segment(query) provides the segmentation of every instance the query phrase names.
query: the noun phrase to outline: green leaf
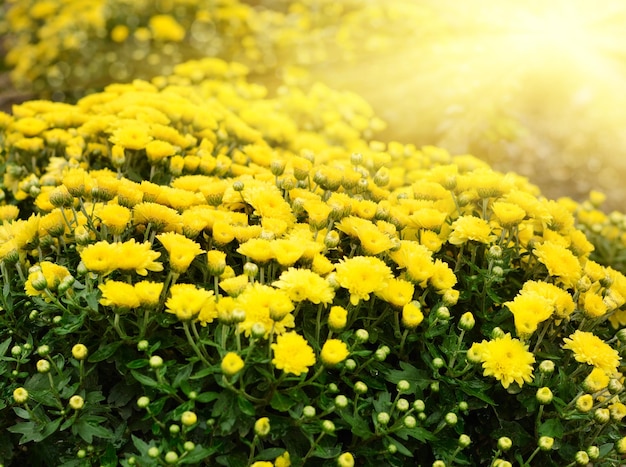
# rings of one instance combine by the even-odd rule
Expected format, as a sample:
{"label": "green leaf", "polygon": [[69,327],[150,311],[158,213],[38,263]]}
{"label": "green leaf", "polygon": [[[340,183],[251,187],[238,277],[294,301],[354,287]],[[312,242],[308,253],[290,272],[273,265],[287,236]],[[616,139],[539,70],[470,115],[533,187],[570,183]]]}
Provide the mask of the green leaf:
{"label": "green leaf", "polygon": [[68,315],[64,316],[64,318],[61,322],[61,326],[54,329],[54,332],[59,335],[66,335],[71,334],[77,331],[82,328],[86,317],[86,313],[82,313],[79,315],[74,316]]}
{"label": "green leaf", "polygon": [[552,419],[548,419],[539,426],[538,431],[539,436],[548,436],[559,439],[562,437],[565,431],[563,426],[561,422],[557,417]]}
{"label": "green leaf", "polygon": [[193,370],[193,364],[188,364],[179,370],[174,379],[172,383],[172,387],[175,388],[179,387],[183,381],[187,380],[191,374]]}
{"label": "green leaf", "polygon": [[403,455],[409,457],[413,457],[413,453],[408,449],[403,444],[396,440],[394,440],[389,442],[389,444],[392,444],[396,446],[398,452]]}
{"label": "green leaf", "polygon": [[149,363],[148,359],[143,358],[141,359],[134,360],[126,364],[127,368],[132,369],[139,369],[145,367],[149,365]]}
{"label": "green leaf", "polygon": [[20,433],[23,435],[20,439],[19,444],[24,444],[32,441],[35,442],[40,442],[49,436],[57,430],[62,420],[60,417],[59,419],[45,423],[44,422],[43,428],[34,422],[23,422],[12,426],[7,429],[9,432],[16,433]]}
{"label": "green leaf", "polygon": [[484,381],[476,380],[464,381],[457,379],[457,380],[462,391],[466,394],[477,398],[489,404],[490,405],[495,406],[498,404],[492,399],[486,395],[487,391],[491,385],[491,384]]}
{"label": "green leaf", "polygon": [[207,403],[212,401],[216,399],[220,395],[216,392],[206,392],[198,395],[195,400],[198,402],[203,403]]}
{"label": "green leaf", "polygon": [[209,367],[201,370],[195,373],[191,376],[188,378],[191,380],[202,379],[208,376],[217,372],[217,369],[214,367]]}
{"label": "green leaf", "polygon": [[372,434],[369,425],[367,421],[360,417],[356,417],[345,411],[341,411],[340,414],[341,418],[351,427],[351,430],[354,435],[364,439],[369,438]]}
{"label": "green leaf", "polygon": [[250,416],[254,416],[255,414],[255,409],[253,404],[242,396],[241,396],[237,398],[237,402],[238,406],[242,413],[243,413]]}
{"label": "green leaf", "polygon": [[285,412],[289,410],[296,402],[286,395],[279,392],[275,392],[270,402],[271,407],[280,412]]}
{"label": "green leaf", "polygon": [[0,356],[4,356],[12,340],[12,338],[10,337],[8,338],[0,344]]}
{"label": "green leaf", "polygon": [[155,380],[134,370],[131,370],[131,373],[136,380],[141,384],[145,386],[152,387],[158,386],[158,382]]}
{"label": "green leaf", "polygon": [[408,428],[403,428],[394,433],[398,437],[404,440],[406,440],[410,437],[418,440],[425,443],[434,441],[438,438],[434,434],[424,428],[420,427],[415,427],[410,429]]}
{"label": "green leaf", "polygon": [[89,356],[88,361],[92,363],[96,363],[107,359],[112,356],[121,345],[123,343],[120,341],[115,341],[108,344],[103,345],[91,355]]}
{"label": "green leaf", "polygon": [[387,371],[385,374],[385,379],[391,383],[396,384],[401,380],[405,380],[420,389],[424,389],[430,384],[431,380],[427,372],[417,368],[406,362],[400,361],[399,363],[401,370],[392,369]]}
{"label": "green leaf", "polygon": [[200,462],[206,460],[210,456],[216,452],[223,446],[219,442],[218,444],[209,448],[204,448],[200,445],[196,445],[193,451],[188,452],[185,456],[178,461],[178,465],[185,464],[195,464],[199,465]]}
{"label": "green leaf", "polygon": [[113,433],[109,430],[95,423],[90,423],[90,419],[87,417],[81,417],[72,426],[72,433],[81,437],[86,443],[92,443],[93,437],[104,438],[113,438]]}

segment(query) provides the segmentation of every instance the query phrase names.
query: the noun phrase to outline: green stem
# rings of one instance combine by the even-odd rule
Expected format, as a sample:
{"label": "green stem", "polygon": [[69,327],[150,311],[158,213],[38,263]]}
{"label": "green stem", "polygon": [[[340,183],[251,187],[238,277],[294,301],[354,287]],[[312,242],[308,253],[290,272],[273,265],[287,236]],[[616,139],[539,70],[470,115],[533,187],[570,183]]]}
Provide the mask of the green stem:
{"label": "green stem", "polygon": [[189,323],[187,321],[183,321],[183,326],[186,337],[188,342],[202,363],[208,367],[212,365],[203,354],[200,349],[197,345],[191,334],[189,327]]}
{"label": "green stem", "polygon": [[310,448],[302,460],[302,464],[304,465],[306,461],[312,454],[315,448],[319,443],[325,434],[324,432],[321,432],[312,444]]}

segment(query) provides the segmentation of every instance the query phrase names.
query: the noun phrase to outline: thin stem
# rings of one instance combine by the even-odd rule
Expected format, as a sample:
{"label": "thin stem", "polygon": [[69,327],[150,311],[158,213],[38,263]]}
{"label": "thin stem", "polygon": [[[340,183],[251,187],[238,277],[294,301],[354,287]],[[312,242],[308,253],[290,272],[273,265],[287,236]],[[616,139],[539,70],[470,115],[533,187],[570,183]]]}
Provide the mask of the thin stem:
{"label": "thin stem", "polygon": [[196,354],[203,363],[203,364],[207,366],[211,366],[211,364],[203,354],[200,349],[197,345],[191,334],[189,327],[189,323],[186,321],[184,321],[183,324],[184,331],[188,342]]}

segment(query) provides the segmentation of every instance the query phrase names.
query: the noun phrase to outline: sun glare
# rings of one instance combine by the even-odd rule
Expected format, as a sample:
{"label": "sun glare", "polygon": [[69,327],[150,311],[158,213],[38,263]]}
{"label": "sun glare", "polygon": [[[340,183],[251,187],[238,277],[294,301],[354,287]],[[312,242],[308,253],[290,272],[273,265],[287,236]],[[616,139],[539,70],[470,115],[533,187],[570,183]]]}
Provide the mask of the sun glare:
{"label": "sun glare", "polygon": [[[508,1],[402,0],[387,3],[403,13],[394,22],[411,21],[411,15],[417,18],[413,35],[405,38],[388,53],[372,56],[339,69],[336,63],[317,73],[333,85],[360,92],[390,124],[385,138],[412,141],[418,144],[439,144],[456,153],[469,152],[487,159],[499,170],[513,170],[529,176],[549,196],[561,196],[557,186],[565,181],[580,199],[592,188],[613,192],[626,172],[626,92],[626,3],[619,1]],[[615,203],[626,203],[626,193],[608,194]],[[391,21],[389,28],[398,27]]]}

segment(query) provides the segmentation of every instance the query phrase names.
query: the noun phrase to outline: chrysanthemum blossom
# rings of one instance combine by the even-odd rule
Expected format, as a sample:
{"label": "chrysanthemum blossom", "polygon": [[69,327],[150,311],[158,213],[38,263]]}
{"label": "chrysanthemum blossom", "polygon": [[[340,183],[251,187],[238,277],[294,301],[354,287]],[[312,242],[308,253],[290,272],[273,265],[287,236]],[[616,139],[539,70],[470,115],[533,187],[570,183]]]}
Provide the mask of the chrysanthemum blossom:
{"label": "chrysanthemum blossom", "polygon": [[471,240],[483,243],[488,243],[491,238],[491,229],[488,222],[481,218],[473,216],[461,216],[453,222],[451,226],[452,230],[448,238],[449,243],[456,245],[459,245]]}
{"label": "chrysanthemum blossom", "polygon": [[331,303],[335,294],[334,290],[326,280],[316,273],[308,269],[300,269],[291,267],[287,270],[282,272],[278,280],[273,283],[275,287],[284,291],[293,302],[299,302],[307,300],[315,304],[325,303],[326,304]]}
{"label": "chrysanthemum blossom", "polygon": [[556,277],[568,287],[573,287],[580,278],[582,274],[582,268],[579,260],[572,252],[565,247],[559,244],[551,242],[545,242],[534,248],[533,252],[537,257],[541,263],[545,265],[550,275]]}
{"label": "chrysanthemum blossom", "polygon": [[621,360],[617,351],[593,333],[577,330],[567,338],[564,339],[565,344],[563,348],[571,350],[574,354],[575,359],[579,362],[586,363],[602,370],[610,376],[616,372]]}
{"label": "chrysanthemum blossom", "polygon": [[224,374],[228,376],[232,376],[242,370],[244,366],[244,362],[242,358],[235,352],[228,352],[223,358],[221,362],[221,369]]}
{"label": "chrysanthemum blossom", "polygon": [[328,366],[333,366],[343,361],[348,357],[349,353],[347,345],[342,341],[338,339],[328,339],[324,344],[321,350],[320,357],[323,363]]}
{"label": "chrysanthemum blossom", "polygon": [[141,303],[133,285],[124,282],[109,280],[99,286],[99,288],[102,292],[102,296],[99,302],[103,305],[118,308],[128,308],[130,309],[139,307]]}
{"label": "chrysanthemum blossom", "polygon": [[534,333],[537,329],[538,325],[552,316],[554,308],[550,300],[534,292],[523,291],[511,301],[504,303],[513,315],[517,335],[525,339]]}
{"label": "chrysanthemum blossom", "polygon": [[375,257],[358,256],[345,259],[336,264],[336,279],[341,286],[350,292],[350,301],[353,305],[357,305],[360,300],[369,300],[370,294],[382,290],[393,276],[389,267],[381,260]]}
{"label": "chrysanthemum blossom", "polygon": [[315,364],[315,355],[313,350],[304,337],[294,332],[288,332],[278,336],[275,343],[271,345],[274,356],[272,363],[276,368],[285,372],[299,376],[300,374],[308,372],[309,367]]}
{"label": "chrysanthemum blossom", "polygon": [[533,364],[535,361],[534,355],[528,351],[528,347],[524,343],[517,339],[513,338],[507,333],[502,337],[494,339],[490,341],[484,341],[480,344],[478,353],[482,362],[484,376],[492,376],[501,382],[502,386],[506,389],[514,382],[521,386],[525,383],[533,380]]}
{"label": "chrysanthemum blossom", "polygon": [[181,284],[174,284],[170,289],[170,296],[165,303],[166,311],[176,315],[179,320],[186,321],[196,318],[207,304],[207,302],[213,299],[213,292],[205,289],[199,288],[192,284]]}
{"label": "chrysanthemum blossom", "polygon": [[163,245],[168,252],[170,266],[173,271],[179,274],[184,273],[189,267],[194,258],[203,252],[202,248],[194,241],[180,234],[172,232],[168,232],[160,234],[156,237]]}

